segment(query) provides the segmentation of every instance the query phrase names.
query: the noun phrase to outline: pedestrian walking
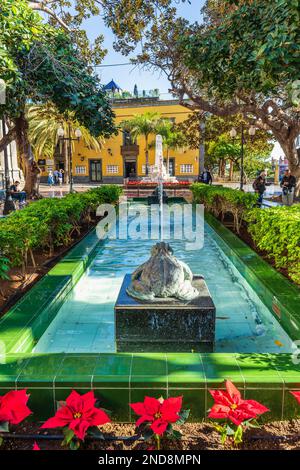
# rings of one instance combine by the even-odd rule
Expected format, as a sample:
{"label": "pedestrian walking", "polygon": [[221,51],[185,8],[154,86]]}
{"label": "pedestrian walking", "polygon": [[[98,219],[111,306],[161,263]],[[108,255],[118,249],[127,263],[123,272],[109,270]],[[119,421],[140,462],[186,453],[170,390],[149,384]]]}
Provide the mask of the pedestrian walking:
{"label": "pedestrian walking", "polygon": [[262,171],[259,175],[254,181],[253,184],[253,188],[255,192],[255,193],[259,195],[258,200],[258,205],[262,206],[261,205],[263,200],[263,196],[266,189],[266,175],[264,171]]}

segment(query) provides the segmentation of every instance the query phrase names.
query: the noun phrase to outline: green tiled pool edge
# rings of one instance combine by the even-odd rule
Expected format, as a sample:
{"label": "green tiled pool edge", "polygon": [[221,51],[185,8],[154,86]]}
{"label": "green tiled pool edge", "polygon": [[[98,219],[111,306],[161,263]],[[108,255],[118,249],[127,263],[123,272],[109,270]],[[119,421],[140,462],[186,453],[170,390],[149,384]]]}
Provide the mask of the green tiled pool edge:
{"label": "green tiled pool edge", "polygon": [[[112,410],[113,419],[123,422],[134,420],[128,404],[142,399],[146,394],[154,396],[170,396],[183,395],[185,407],[191,408],[191,420],[197,421],[205,417],[212,402],[208,389],[223,386],[225,379],[231,379],[240,389],[245,397],[258,400],[270,408],[271,412],[264,415],[263,420],[284,419],[299,415],[299,407],[289,390],[300,390],[300,364],[294,363],[290,354],[226,354],[222,353],[202,354],[193,353],[155,354],[31,354],[31,349],[55,316],[66,295],[84,272],[93,256],[93,252],[98,241],[94,230],[82,241],[16,304],[0,322],[0,395],[13,388],[27,388],[30,395],[30,406],[34,413],[34,418],[41,420],[48,418],[55,411],[57,401],[65,399],[72,387],[82,393],[93,388],[103,407]],[[298,324],[298,317],[295,304],[299,290],[277,273],[233,234],[212,217],[207,215],[207,221],[214,229],[219,242],[226,253],[267,305],[271,305],[275,316],[281,311],[279,319],[285,327],[293,320],[291,331],[295,338]],[[281,282],[284,287],[284,293],[280,286]]]}
{"label": "green tiled pool edge", "polygon": [[93,258],[94,251],[99,241],[96,234],[95,228],[82,240],[38,282],[0,319],[0,343],[1,347],[0,352],[4,350],[7,353],[30,352],[36,343],[46,330],[55,317],[63,303],[65,298],[86,270],[88,266]]}
{"label": "green tiled pool edge", "polygon": [[214,217],[210,214],[206,214],[206,221],[215,231],[218,243],[234,265],[259,296],[264,303],[283,327],[290,337],[294,340],[300,339],[300,288],[293,284],[286,278],[275,270],[246,244]]}

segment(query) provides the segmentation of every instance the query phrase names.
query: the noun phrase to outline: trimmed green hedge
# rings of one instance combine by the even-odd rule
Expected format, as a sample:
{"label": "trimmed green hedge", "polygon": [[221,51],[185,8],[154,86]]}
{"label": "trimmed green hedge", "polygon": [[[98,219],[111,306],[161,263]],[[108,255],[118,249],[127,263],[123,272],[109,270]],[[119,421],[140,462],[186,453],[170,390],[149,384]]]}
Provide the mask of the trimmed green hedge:
{"label": "trimmed green hedge", "polygon": [[196,183],[191,187],[195,202],[203,203],[210,212],[223,219],[226,212],[232,213],[235,221],[235,228],[238,234],[242,220],[247,223],[248,231],[259,250],[263,250],[273,262],[277,269],[284,269],[295,283],[300,284],[300,204],[296,204],[291,207],[286,206],[263,209],[255,207],[257,200],[257,195],[219,186],[212,186]]}
{"label": "trimmed green hedge", "polygon": [[195,201],[203,203],[207,202],[209,203],[218,202],[219,198],[227,202],[227,203],[242,207],[243,209],[247,209],[251,208],[256,205],[258,197],[257,194],[246,192],[217,185],[208,185],[200,183],[194,183],[191,188]]}
{"label": "trimmed green hedge", "polygon": [[49,250],[49,254],[52,255],[54,248],[60,245],[66,245],[70,244],[72,240],[72,236],[75,232],[79,233],[81,224],[90,222],[91,218],[91,213],[95,211],[99,204],[106,203],[116,203],[122,191],[120,187],[113,185],[109,185],[98,188],[94,188],[84,193],[80,193],[70,194],[60,199],[56,198],[49,198],[40,200],[31,204],[22,210],[14,212],[6,218],[0,220],[0,250],[1,256],[7,257],[13,266],[26,266],[28,262],[28,256],[29,254],[34,265],[34,261],[33,250],[38,249]]}
{"label": "trimmed green hedge", "polygon": [[232,214],[234,221],[234,227],[237,233],[239,232],[241,224],[248,210],[254,207],[257,204],[258,194],[248,193],[242,191],[221,186],[207,185],[199,183],[194,183],[191,188],[195,202],[204,204],[209,211],[213,213],[217,217],[221,217],[222,221],[226,213]]}
{"label": "trimmed green hedge", "polygon": [[248,230],[257,246],[261,250],[267,253],[269,258],[273,260],[276,268],[286,270],[293,281],[300,284],[300,204],[296,204],[290,207],[283,206],[266,209],[254,209],[248,212],[246,219],[248,223]]}

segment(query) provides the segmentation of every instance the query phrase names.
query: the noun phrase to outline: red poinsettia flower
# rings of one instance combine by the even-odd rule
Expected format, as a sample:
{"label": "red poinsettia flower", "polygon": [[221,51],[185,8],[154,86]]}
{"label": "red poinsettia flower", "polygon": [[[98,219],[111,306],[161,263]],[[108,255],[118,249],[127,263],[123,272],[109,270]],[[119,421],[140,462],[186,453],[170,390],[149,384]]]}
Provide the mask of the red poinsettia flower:
{"label": "red poinsettia flower", "polygon": [[226,391],[216,390],[209,390],[215,402],[210,411],[209,416],[211,418],[230,419],[235,425],[240,425],[242,422],[251,418],[254,418],[270,410],[254,400],[243,400],[240,393],[230,380],[226,380]]}
{"label": "red poinsettia flower", "polygon": [[144,402],[135,403],[130,405],[136,414],[141,416],[136,423],[137,427],[144,422],[149,422],[151,423],[150,427],[156,435],[162,435],[166,431],[168,424],[174,423],[178,421],[180,417],[179,415],[182,405],[182,396],[174,398],[170,398],[165,400],[163,398],[157,399],[145,396]]}
{"label": "red poinsettia flower", "polygon": [[290,392],[296,399],[298,402],[299,404],[300,402],[300,392]]}
{"label": "red poinsettia flower", "polygon": [[89,427],[102,425],[110,422],[110,418],[108,416],[103,410],[99,409],[94,406],[96,401],[93,390],[81,396],[74,389],[66,400],[66,404],[60,407],[56,413],[55,416],[47,420],[42,426],[42,428],[46,428],[69,427],[79,439],[83,440],[85,436],[86,432]]}
{"label": "red poinsettia flower", "polygon": [[31,450],[36,451],[40,451],[41,449],[40,448],[36,442],[34,442],[33,449]]}
{"label": "red poinsettia flower", "polygon": [[0,396],[0,422],[8,422],[11,424],[18,424],[21,422],[31,414],[31,410],[27,406],[29,395],[27,394],[25,389],[21,390],[11,391],[4,395],[5,396]]}

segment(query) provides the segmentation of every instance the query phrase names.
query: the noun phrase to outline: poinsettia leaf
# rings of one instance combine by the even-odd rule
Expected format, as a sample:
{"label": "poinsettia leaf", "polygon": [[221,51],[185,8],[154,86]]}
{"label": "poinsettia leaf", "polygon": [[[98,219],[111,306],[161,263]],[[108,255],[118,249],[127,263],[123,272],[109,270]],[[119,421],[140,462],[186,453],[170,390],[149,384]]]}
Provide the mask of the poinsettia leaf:
{"label": "poinsettia leaf", "polygon": [[170,438],[172,438],[174,430],[173,431],[173,427],[171,423],[169,423],[166,429],[165,434]]}
{"label": "poinsettia leaf", "polygon": [[154,435],[154,433],[152,429],[148,428],[143,431],[142,435],[145,441],[147,441],[151,439]]}
{"label": "poinsettia leaf", "polygon": [[3,438],[1,436],[0,438],[0,447],[1,447],[3,442]]}
{"label": "poinsettia leaf", "polygon": [[112,414],[112,411],[104,408],[99,405],[101,404],[96,402],[95,407],[102,410],[103,411],[109,416],[113,415]]}
{"label": "poinsettia leaf", "polygon": [[89,428],[87,432],[88,435],[94,437],[100,438],[101,440],[105,440],[104,434],[103,433],[100,429],[99,427],[95,426],[96,427]]}
{"label": "poinsettia leaf", "polygon": [[77,440],[71,440],[71,441],[69,445],[70,449],[73,450],[78,450],[80,446],[80,442]]}
{"label": "poinsettia leaf", "polygon": [[73,438],[75,434],[74,435],[74,431],[67,427],[63,428],[64,440],[62,444],[64,446],[69,444]]}
{"label": "poinsettia leaf", "polygon": [[247,428],[260,428],[260,426],[256,419],[251,419],[243,422],[243,426]]}
{"label": "poinsettia leaf", "polygon": [[217,423],[212,423],[213,427],[215,428],[217,432],[222,433],[224,432],[224,426],[221,425]]}
{"label": "poinsettia leaf", "polygon": [[227,437],[226,431],[225,433],[224,431],[221,435],[221,441],[222,445],[224,445],[226,441]]}
{"label": "poinsettia leaf", "polygon": [[3,421],[5,422],[0,422],[0,432],[9,432],[9,422],[7,421]]}
{"label": "poinsettia leaf", "polygon": [[56,402],[57,404],[57,410],[61,408],[62,407],[66,406],[66,401],[58,401]]}
{"label": "poinsettia leaf", "polygon": [[181,412],[179,414],[180,419],[175,423],[181,425],[185,423],[188,418],[190,414],[190,410],[188,409],[186,410],[181,410]]}
{"label": "poinsettia leaf", "polygon": [[234,434],[234,442],[235,444],[239,444],[242,443],[243,439],[243,429],[241,425],[239,425],[236,430]]}
{"label": "poinsettia leaf", "polygon": [[225,429],[226,429],[226,434],[227,436],[231,436],[235,434],[235,432],[228,424]]}
{"label": "poinsettia leaf", "polygon": [[172,434],[171,432],[170,437],[171,439],[180,440],[182,437],[182,433],[180,431],[172,429]]}

